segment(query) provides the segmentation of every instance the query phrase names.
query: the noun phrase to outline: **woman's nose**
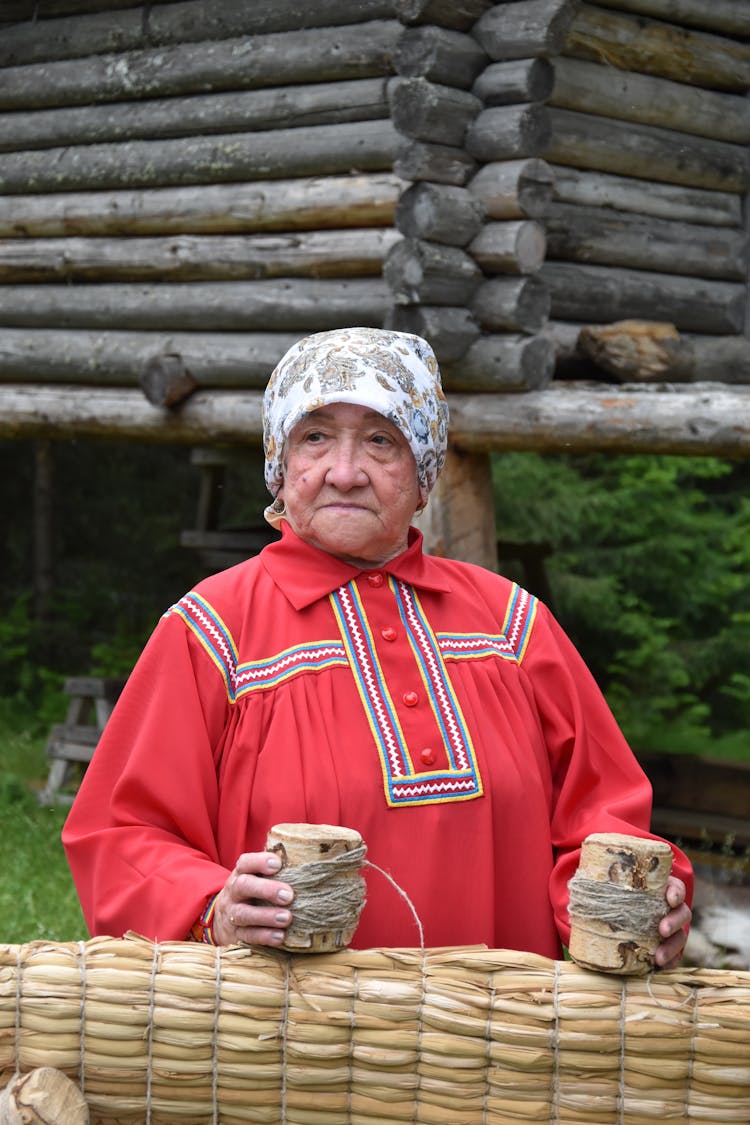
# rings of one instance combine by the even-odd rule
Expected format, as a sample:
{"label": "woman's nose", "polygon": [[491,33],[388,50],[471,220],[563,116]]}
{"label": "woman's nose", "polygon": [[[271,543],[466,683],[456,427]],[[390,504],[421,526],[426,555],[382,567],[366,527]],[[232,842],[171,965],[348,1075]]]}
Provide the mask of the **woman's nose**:
{"label": "woman's nose", "polygon": [[330,461],[326,474],[326,481],[340,489],[349,489],[367,484],[369,478],[361,463],[355,448],[348,443],[341,443],[331,450]]}

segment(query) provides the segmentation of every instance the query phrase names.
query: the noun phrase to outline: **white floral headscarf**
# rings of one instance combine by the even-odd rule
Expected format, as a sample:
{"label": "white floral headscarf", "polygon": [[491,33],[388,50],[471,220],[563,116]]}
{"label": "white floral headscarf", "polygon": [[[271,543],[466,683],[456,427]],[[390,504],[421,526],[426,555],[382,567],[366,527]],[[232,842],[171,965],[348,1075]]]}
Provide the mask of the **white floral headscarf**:
{"label": "white floral headscarf", "polygon": [[415,458],[418,481],[424,502],[446,460],[448,408],[443,394],[438,366],[433,350],[425,340],[413,334],[371,328],[357,327],[317,333],[300,340],[288,350],[271,374],[264,396],[263,421],[266,484],[274,498],[282,485],[286,441],[293,427],[307,414],[329,403],[343,402],[365,406],[383,415],[403,433]]}

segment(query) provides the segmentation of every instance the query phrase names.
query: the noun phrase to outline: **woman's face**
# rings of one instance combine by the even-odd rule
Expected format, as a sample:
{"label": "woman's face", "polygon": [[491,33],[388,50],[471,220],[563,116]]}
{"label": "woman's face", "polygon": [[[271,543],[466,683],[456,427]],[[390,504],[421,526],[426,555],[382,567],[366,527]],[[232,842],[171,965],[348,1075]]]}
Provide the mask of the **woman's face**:
{"label": "woman's face", "polygon": [[363,406],[335,402],[310,413],[293,428],[288,438],[283,487],[279,494],[285,503],[286,516],[295,532],[306,541],[346,561],[373,568],[382,565],[406,548],[409,524],[420,501],[414,457],[404,435],[383,416]]}

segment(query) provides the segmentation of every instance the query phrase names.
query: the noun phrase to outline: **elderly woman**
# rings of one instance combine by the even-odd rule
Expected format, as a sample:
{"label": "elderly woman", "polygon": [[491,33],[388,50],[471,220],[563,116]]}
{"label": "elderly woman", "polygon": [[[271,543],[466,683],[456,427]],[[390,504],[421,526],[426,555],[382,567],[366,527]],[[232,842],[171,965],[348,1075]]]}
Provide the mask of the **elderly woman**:
{"label": "elderly woman", "polygon": [[[63,838],[89,927],[94,934],[133,931],[161,940],[193,937],[210,942],[279,945],[294,911],[293,890],[278,877],[279,859],[263,849],[268,829],[278,822],[338,823],[360,831],[373,864],[387,872],[416,910],[429,946],[479,944],[558,957],[569,935],[567,884],[576,869],[581,841],[592,831],[648,835],[651,790],[579,654],[544,605],[511,581],[475,566],[425,555],[412,519],[424,506],[445,458],[448,416],[435,357],[425,340],[402,333],[358,328],[311,335],[291,348],[271,375],[263,406],[266,480],[274,501],[265,514],[282,535],[257,556],[201,583],[165,614],[140,658],[100,742],[65,826]],[[409,905],[378,872],[368,872],[367,902],[353,944],[359,947],[417,945],[418,934]],[[689,864],[677,849],[656,961],[664,967],[677,963],[687,936]]]}

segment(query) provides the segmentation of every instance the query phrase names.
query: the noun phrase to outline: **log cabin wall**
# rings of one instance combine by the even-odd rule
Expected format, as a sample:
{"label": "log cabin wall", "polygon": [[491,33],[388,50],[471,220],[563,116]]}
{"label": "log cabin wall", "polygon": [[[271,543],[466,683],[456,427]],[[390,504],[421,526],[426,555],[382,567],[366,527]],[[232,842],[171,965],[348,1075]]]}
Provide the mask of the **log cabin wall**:
{"label": "log cabin wall", "polygon": [[308,331],[356,323],[410,328],[429,336],[438,354],[451,404],[454,449],[471,456],[502,448],[640,450],[748,455],[747,247],[742,208],[750,177],[750,8],[744,0],[523,0],[494,4],[484,0],[232,0],[132,3],[122,0],[5,0],[0,41],[0,436],[71,433],[195,442],[258,440],[260,390],[285,347]]}

